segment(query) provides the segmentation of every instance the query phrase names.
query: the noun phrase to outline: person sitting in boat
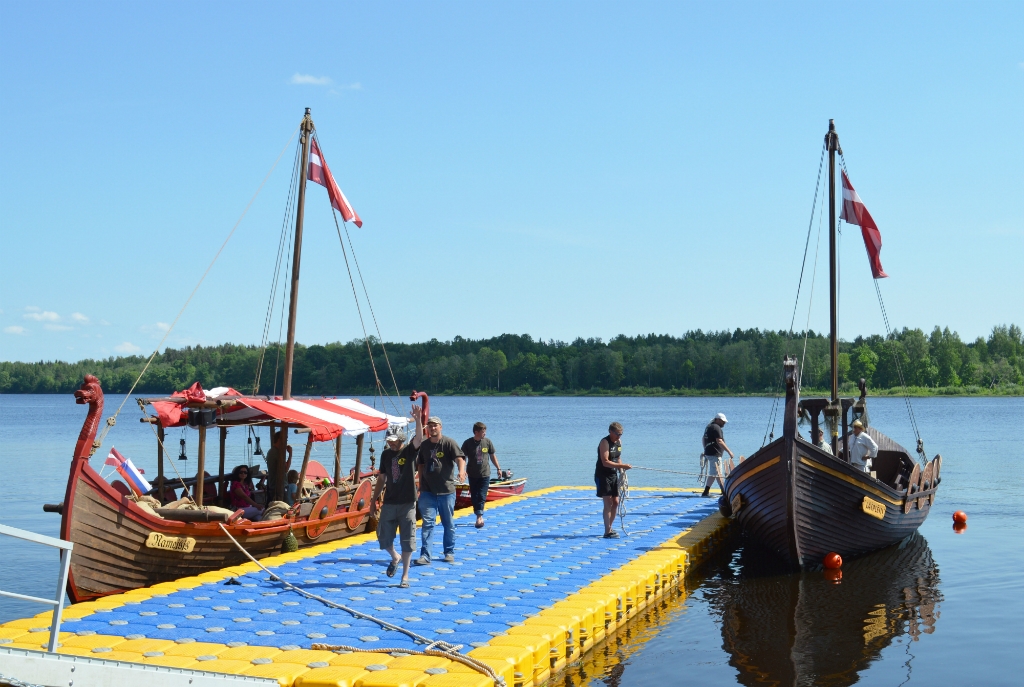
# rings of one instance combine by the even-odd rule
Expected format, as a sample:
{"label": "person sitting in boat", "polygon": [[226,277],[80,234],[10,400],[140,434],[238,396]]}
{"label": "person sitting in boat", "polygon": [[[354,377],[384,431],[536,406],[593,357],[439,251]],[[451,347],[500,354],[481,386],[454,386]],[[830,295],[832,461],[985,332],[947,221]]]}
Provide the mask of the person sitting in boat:
{"label": "person sitting in boat", "polygon": [[229,492],[231,507],[235,509],[243,509],[245,518],[254,521],[258,520],[262,512],[262,507],[253,499],[254,489],[249,474],[249,467],[245,465],[239,465],[232,472]]}
{"label": "person sitting in boat", "polygon": [[471,501],[476,518],[475,527],[479,529],[484,526],[483,514],[485,507],[490,480],[490,465],[492,461],[500,477],[502,473],[496,454],[494,445],[486,436],[487,426],[482,422],[476,422],[473,426],[473,436],[467,439],[462,446],[462,451],[466,455]]}
{"label": "person sitting in boat", "polygon": [[819,428],[816,430],[815,437],[814,446],[820,450],[830,455],[833,455],[833,451],[829,443],[825,439],[825,433],[823,429]]}
{"label": "person sitting in boat", "polygon": [[850,465],[869,473],[871,468],[871,463],[870,459],[876,457],[878,452],[878,445],[864,430],[864,424],[859,420],[855,420],[852,425],[853,433],[853,437],[846,440],[849,442]]}
{"label": "person sitting in boat", "polygon": [[727,421],[726,416],[722,413],[718,413],[707,426],[703,435],[704,457],[708,467],[708,475],[705,488],[701,497],[708,497],[713,483],[717,480],[720,488],[724,494],[722,462],[723,450],[729,453],[731,459],[736,458],[724,441],[724,434],[723,429]]}
{"label": "person sitting in boat", "polygon": [[609,426],[608,435],[600,441],[598,448],[598,455],[594,476],[597,489],[597,496],[604,500],[603,518],[605,531],[604,538],[617,538],[618,534],[613,528],[620,501],[619,482],[619,471],[631,469],[632,465],[621,462],[621,438],[623,431],[622,423],[612,422]]}
{"label": "person sitting in boat", "polygon": [[276,494],[276,487],[279,482],[279,465],[282,455],[287,455],[284,465],[284,472],[289,471],[292,461],[292,447],[287,444],[287,438],[286,431],[280,430],[272,433],[271,447],[267,452],[265,458],[268,468],[268,478],[269,486],[267,490],[267,494]]}
{"label": "person sitting in boat", "polygon": [[298,472],[295,470],[289,470],[287,477],[287,484],[284,491],[284,499],[290,506],[294,504],[298,494]]}
{"label": "person sitting in boat", "polygon": [[[416,543],[416,508],[417,496],[415,471],[417,448],[411,443],[405,444],[405,433],[400,429],[387,435],[386,442],[387,447],[381,454],[379,475],[371,501],[373,514],[378,521],[376,531],[380,549],[387,552],[391,559],[386,570],[387,577],[393,577],[400,561],[402,565],[402,574],[399,587],[405,588],[409,586],[408,578],[410,562]],[[421,415],[418,408],[414,405],[413,414],[417,424],[417,433],[421,432]],[[394,544],[397,531],[400,540],[401,556],[396,552]],[[379,499],[383,493],[383,504]]]}

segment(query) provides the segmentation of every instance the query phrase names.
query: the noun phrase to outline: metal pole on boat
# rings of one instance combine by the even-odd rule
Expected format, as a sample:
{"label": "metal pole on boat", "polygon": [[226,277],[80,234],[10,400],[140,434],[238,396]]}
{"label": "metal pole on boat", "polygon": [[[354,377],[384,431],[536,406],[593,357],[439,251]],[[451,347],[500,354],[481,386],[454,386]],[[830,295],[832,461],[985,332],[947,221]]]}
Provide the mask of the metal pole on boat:
{"label": "metal pole on boat", "polygon": [[[838,135],[835,130],[834,120],[830,119],[828,132],[825,138],[829,159],[829,248],[830,270],[830,353],[831,375],[831,406],[836,406],[838,399],[838,347],[837,324],[837,259],[835,201],[835,155],[839,147]],[[837,455],[838,441],[837,431],[838,423],[833,421],[831,441],[833,453]],[[833,414],[833,420],[838,419],[838,414]],[[834,411],[838,408],[829,407]]]}
{"label": "metal pole on boat", "polygon": [[293,256],[291,278],[287,338],[282,397],[286,400],[291,398],[293,364],[299,283],[306,181],[310,150],[310,135],[314,128],[310,113],[310,108],[306,108],[304,117],[300,126],[302,147]]}

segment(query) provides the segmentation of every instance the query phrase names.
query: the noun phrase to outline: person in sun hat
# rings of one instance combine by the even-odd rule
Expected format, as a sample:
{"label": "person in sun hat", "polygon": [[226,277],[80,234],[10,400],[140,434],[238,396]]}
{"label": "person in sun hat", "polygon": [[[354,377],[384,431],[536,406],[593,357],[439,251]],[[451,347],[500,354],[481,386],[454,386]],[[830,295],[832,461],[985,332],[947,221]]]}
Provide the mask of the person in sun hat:
{"label": "person in sun hat", "polygon": [[463,483],[467,481],[465,457],[459,445],[452,438],[442,435],[442,423],[440,417],[432,416],[427,421],[426,437],[414,437],[413,442],[418,448],[417,462],[420,490],[418,504],[422,516],[420,557],[416,560],[415,565],[428,565],[431,561],[431,542],[436,517],[440,515],[443,528],[443,550],[445,563],[453,563],[456,537],[453,516],[456,498],[455,473],[458,467],[458,482]]}
{"label": "person in sun hat", "polygon": [[850,465],[865,472],[870,472],[871,466],[871,458],[877,456],[878,446],[872,437],[867,433],[861,420],[855,420],[852,426],[853,436],[848,438]]}
{"label": "person in sun hat", "polygon": [[722,461],[723,451],[728,452],[731,458],[735,457],[733,453],[725,443],[723,428],[728,421],[724,413],[718,413],[707,426],[703,435],[704,457],[708,465],[708,477],[702,497],[708,497],[713,483],[717,481],[724,494],[724,484],[722,478]]}
{"label": "person in sun hat", "polygon": [[[404,430],[396,429],[385,436],[386,447],[380,458],[379,475],[371,501],[374,514],[378,520],[376,531],[380,549],[389,553],[391,558],[385,574],[389,577],[393,577],[400,561],[402,565],[402,575],[399,586],[408,588],[408,574],[412,555],[415,550],[417,493],[416,487],[415,464],[417,449],[412,443],[405,444],[406,436]],[[421,431],[421,417],[418,406],[413,406],[412,412],[416,422],[417,434]],[[396,552],[394,545],[396,531],[400,539],[401,555]],[[383,504],[378,506],[380,497],[383,492]]]}

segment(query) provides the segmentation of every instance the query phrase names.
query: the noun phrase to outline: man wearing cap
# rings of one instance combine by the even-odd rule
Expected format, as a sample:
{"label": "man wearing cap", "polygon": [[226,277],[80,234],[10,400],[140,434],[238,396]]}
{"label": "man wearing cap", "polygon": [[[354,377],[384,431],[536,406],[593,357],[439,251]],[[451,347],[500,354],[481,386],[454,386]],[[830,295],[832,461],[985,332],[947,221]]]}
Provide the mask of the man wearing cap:
{"label": "man wearing cap", "polygon": [[[386,447],[380,456],[379,478],[376,483],[371,503],[374,515],[378,520],[376,533],[380,549],[388,552],[392,558],[385,573],[392,578],[400,561],[402,565],[402,575],[399,587],[408,587],[408,572],[412,554],[415,548],[416,492],[414,465],[418,449],[411,443],[403,445],[406,437],[401,429],[386,436]],[[417,406],[413,406],[412,410],[416,423],[417,436],[421,431],[421,415]],[[396,530],[400,538],[401,556],[396,552],[394,545]],[[377,507],[382,491],[384,495],[383,505]]]}
{"label": "man wearing cap", "polygon": [[501,469],[497,459],[494,446],[490,439],[486,438],[487,426],[482,422],[476,422],[473,426],[473,435],[462,444],[462,451],[466,457],[471,499],[476,519],[475,528],[482,528],[484,524],[483,516],[490,479],[490,465],[492,461],[500,476]]}
{"label": "man wearing cap", "polygon": [[871,464],[870,459],[878,455],[878,445],[864,430],[864,424],[859,420],[855,420],[852,425],[853,433],[853,438],[848,438],[850,463],[854,467],[869,473]]}
{"label": "man wearing cap", "polygon": [[832,449],[829,443],[825,439],[825,431],[819,427],[816,431],[814,446],[820,450],[830,455],[834,455]]}
{"label": "man wearing cap", "polygon": [[621,437],[623,433],[623,426],[617,422],[612,422],[609,426],[608,435],[599,442],[597,462],[595,468],[595,482],[597,490],[597,496],[603,499],[604,503],[603,515],[604,529],[604,538],[619,538],[613,527],[620,501],[619,483],[619,471],[631,469],[632,465],[621,462]]}
{"label": "man wearing cap", "polygon": [[443,544],[444,562],[454,563],[455,535],[453,515],[456,500],[455,487],[455,468],[458,467],[458,480],[461,484],[467,481],[465,456],[457,443],[449,437],[442,435],[442,424],[439,417],[431,416],[428,420],[425,439],[419,444],[417,461],[419,476],[420,494],[418,502],[422,518],[420,555],[415,565],[428,565],[431,561],[431,541],[436,518],[440,514],[443,530]]}
{"label": "man wearing cap", "polygon": [[724,494],[724,485],[722,479],[722,460],[723,450],[729,453],[730,458],[736,458],[724,441],[723,427],[727,422],[726,416],[722,413],[718,413],[715,417],[707,426],[703,435],[704,457],[708,465],[708,477],[702,497],[708,497],[712,483],[716,481]]}

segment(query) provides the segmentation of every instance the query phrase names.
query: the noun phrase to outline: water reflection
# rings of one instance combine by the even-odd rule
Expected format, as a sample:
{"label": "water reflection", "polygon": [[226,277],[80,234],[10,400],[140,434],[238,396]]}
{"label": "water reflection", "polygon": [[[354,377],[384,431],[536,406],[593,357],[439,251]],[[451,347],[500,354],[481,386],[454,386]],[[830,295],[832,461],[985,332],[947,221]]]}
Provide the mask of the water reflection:
{"label": "water reflection", "polygon": [[745,542],[736,550],[729,564],[719,569],[717,578],[705,581],[708,602],[721,619],[723,646],[738,674],[738,682],[744,685],[771,686],[824,685],[840,687],[857,683],[860,674],[897,637],[906,634],[916,640],[921,633],[932,633],[939,616],[938,605],[941,599],[938,570],[925,539],[916,533],[900,544],[844,564],[840,580],[830,580],[823,572],[790,574],[773,566],[773,557]]}

